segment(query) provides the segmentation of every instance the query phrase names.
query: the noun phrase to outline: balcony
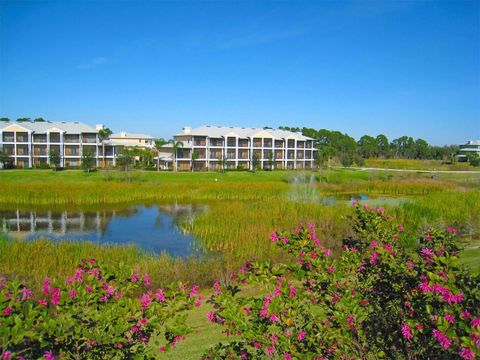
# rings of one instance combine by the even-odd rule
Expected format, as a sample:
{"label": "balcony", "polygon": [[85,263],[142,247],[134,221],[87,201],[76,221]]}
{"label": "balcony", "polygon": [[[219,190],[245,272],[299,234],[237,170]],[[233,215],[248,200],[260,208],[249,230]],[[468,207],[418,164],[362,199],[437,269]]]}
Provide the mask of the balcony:
{"label": "balcony", "polygon": [[284,142],[282,141],[275,141],[275,148],[283,148],[284,146]]}
{"label": "balcony", "polygon": [[47,156],[47,152],[46,149],[34,149],[34,156]]}
{"label": "balcony", "polygon": [[17,150],[17,156],[28,156],[29,152],[28,153],[28,148],[24,147],[18,147]]}
{"label": "balcony", "polygon": [[60,134],[56,133],[52,134],[51,133],[49,137],[50,139],[50,143],[60,143]]}
{"label": "balcony", "polygon": [[248,144],[248,140],[239,140],[239,142],[238,146],[241,147],[247,148],[249,146]]}
{"label": "balcony", "polygon": [[210,146],[218,147],[222,147],[223,145],[223,140],[215,139],[210,139]]}
{"label": "balcony", "polygon": [[16,141],[17,142],[21,142],[25,143],[28,142],[28,136],[18,136],[17,134]]}
{"label": "balcony", "polygon": [[47,141],[47,136],[45,135],[38,135],[34,134],[33,137],[33,142],[36,143],[46,143]]}
{"label": "balcony", "polygon": [[96,137],[83,137],[82,140],[83,143],[96,143],[97,141],[96,142]]}
{"label": "balcony", "polygon": [[264,139],[264,145],[262,146],[270,148],[272,147],[272,140],[270,139]]}
{"label": "balcony", "polygon": [[5,136],[4,134],[3,138],[3,142],[14,142],[14,137],[12,136]]}
{"label": "balcony", "polygon": [[206,146],[206,142],[205,140],[199,141],[195,140],[194,142],[194,146],[198,146],[202,147]]}
{"label": "balcony", "polygon": [[65,135],[64,138],[64,142],[67,143],[79,143],[80,141],[80,140],[79,136],[75,135]]}

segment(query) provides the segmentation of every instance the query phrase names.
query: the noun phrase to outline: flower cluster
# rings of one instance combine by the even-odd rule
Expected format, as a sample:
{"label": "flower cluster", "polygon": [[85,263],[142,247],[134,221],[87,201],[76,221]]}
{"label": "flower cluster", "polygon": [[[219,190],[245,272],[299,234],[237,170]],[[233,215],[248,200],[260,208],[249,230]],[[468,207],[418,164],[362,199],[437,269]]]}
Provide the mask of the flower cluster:
{"label": "flower cluster", "polygon": [[[41,290],[35,293],[21,283],[14,281],[3,281],[0,287],[0,339],[1,337],[0,359],[42,358],[46,359],[67,358],[131,358],[140,353],[143,358],[153,358],[148,344],[153,336],[157,339],[163,334],[166,344],[161,349],[170,349],[188,332],[181,313],[202,301],[196,285],[190,288],[182,284],[175,284],[165,289],[151,289],[152,282],[148,274],[140,275],[127,268],[120,266],[112,271],[90,259],[83,262],[66,281],[54,280],[47,278],[42,283]],[[166,325],[170,331],[165,333]]]}
{"label": "flower cluster", "polygon": [[[324,248],[312,225],[297,228],[294,233],[276,232],[269,239],[298,259],[295,264],[281,264],[249,263],[235,275],[240,285],[220,288],[219,284],[215,284],[215,292],[210,301],[215,309],[208,314],[209,319],[226,327],[226,333],[238,336],[228,344],[220,344],[205,353],[205,359],[238,357],[244,359],[269,357],[286,359],[301,358],[331,359],[336,358],[366,358],[383,354],[399,354],[403,357],[428,358],[455,358],[472,359],[480,354],[480,292],[477,279],[456,265],[456,256],[459,250],[455,242],[456,230],[452,228],[442,231],[433,229],[418,239],[413,239],[406,229],[387,216],[383,208],[377,209],[354,204],[356,216],[352,224],[355,235],[345,240],[341,252],[332,257],[329,249]],[[266,291],[261,296],[241,296],[241,287],[245,283],[255,284]],[[405,246],[416,242],[415,248]]]}

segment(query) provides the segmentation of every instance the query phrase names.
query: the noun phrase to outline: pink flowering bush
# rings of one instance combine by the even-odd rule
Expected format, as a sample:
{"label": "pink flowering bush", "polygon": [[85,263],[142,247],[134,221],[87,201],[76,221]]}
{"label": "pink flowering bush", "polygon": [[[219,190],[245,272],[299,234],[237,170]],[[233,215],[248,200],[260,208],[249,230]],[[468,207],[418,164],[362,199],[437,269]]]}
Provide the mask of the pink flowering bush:
{"label": "pink flowering bush", "polygon": [[[148,274],[141,275],[121,266],[113,272],[101,266],[92,259],[82,263],[66,281],[55,281],[47,278],[43,283],[41,291],[35,293],[17,281],[0,281],[0,359],[21,359],[42,358],[46,359],[69,358],[138,358],[154,358],[156,353],[167,350],[175,345],[188,331],[183,313],[198,302],[197,287],[191,288],[181,284],[173,285],[166,289],[153,289]],[[160,349],[160,341],[163,345]]]}
{"label": "pink flowering bush", "polygon": [[[299,228],[293,233],[286,232],[273,234],[270,239],[297,259],[296,264],[247,263],[236,275],[237,285],[220,288],[217,283],[215,293],[210,300],[215,309],[207,315],[209,320],[224,326],[227,334],[236,335],[235,340],[225,344],[219,344],[204,355],[205,359],[229,358],[252,359],[262,358],[293,359],[412,358],[473,359],[480,354],[480,299],[479,278],[456,266],[456,256],[459,250],[455,242],[455,231],[450,228],[445,231],[432,229],[418,239],[412,238],[401,225],[396,224],[384,214],[383,209],[368,208],[355,204],[356,216],[353,222],[353,235],[344,241],[342,252],[334,257],[329,249],[325,249],[313,226]],[[261,284],[267,291],[261,296],[242,296],[241,284]]]}

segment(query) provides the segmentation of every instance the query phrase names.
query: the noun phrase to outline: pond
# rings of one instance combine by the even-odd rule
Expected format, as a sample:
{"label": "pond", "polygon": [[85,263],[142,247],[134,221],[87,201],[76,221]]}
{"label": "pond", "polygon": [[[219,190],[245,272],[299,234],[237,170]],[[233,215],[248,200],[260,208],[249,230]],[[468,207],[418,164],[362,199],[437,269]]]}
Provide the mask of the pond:
{"label": "pond", "polygon": [[140,248],[150,252],[160,253],[164,251],[174,256],[185,257],[193,255],[201,255],[202,251],[191,234],[182,230],[185,224],[192,224],[195,217],[206,210],[207,206],[197,205],[161,205],[147,206],[141,205],[119,210],[104,209],[95,211],[87,210],[83,211],[77,210],[28,211],[24,210],[0,210],[0,229],[8,233],[9,237],[31,240],[41,238],[72,241],[86,240],[99,244],[135,244]]}

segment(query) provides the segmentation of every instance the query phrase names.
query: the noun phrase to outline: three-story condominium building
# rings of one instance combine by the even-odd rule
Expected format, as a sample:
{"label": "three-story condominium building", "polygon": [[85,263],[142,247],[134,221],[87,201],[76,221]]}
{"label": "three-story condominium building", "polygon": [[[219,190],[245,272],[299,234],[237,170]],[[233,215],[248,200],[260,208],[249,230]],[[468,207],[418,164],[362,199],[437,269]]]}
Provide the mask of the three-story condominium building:
{"label": "three-story condominium building", "polygon": [[313,168],[317,150],[314,145],[314,139],[304,136],[300,133],[274,129],[216,126],[206,126],[196,128],[184,127],[183,132],[174,136],[174,140],[182,142],[183,146],[178,149],[175,158],[179,170],[218,170],[222,168],[231,169],[241,168],[252,169],[255,165],[263,169],[281,168],[288,169],[306,169]]}
{"label": "three-story condominium building", "polygon": [[76,122],[12,122],[0,122],[0,148],[9,155],[12,159],[13,164],[17,167],[31,167],[38,166],[43,163],[50,164],[50,153],[55,150],[60,156],[60,166],[71,167],[79,166],[83,152],[90,151],[97,160],[97,166],[100,154],[99,147],[102,146],[98,136],[98,130],[102,128],[102,124],[94,128],[82,123]]}
{"label": "three-story condominium building", "polygon": [[9,122],[0,122],[0,149],[9,154],[14,167],[36,167],[42,164],[50,164],[50,153],[55,150],[60,157],[60,167],[80,167],[82,156],[87,150],[95,157],[97,166],[104,165],[115,165],[116,156],[125,147],[153,148],[153,136],[139,134],[121,133],[111,135],[109,139],[102,141],[98,134],[100,130],[104,129],[104,126],[99,124],[94,127],[78,122]]}

